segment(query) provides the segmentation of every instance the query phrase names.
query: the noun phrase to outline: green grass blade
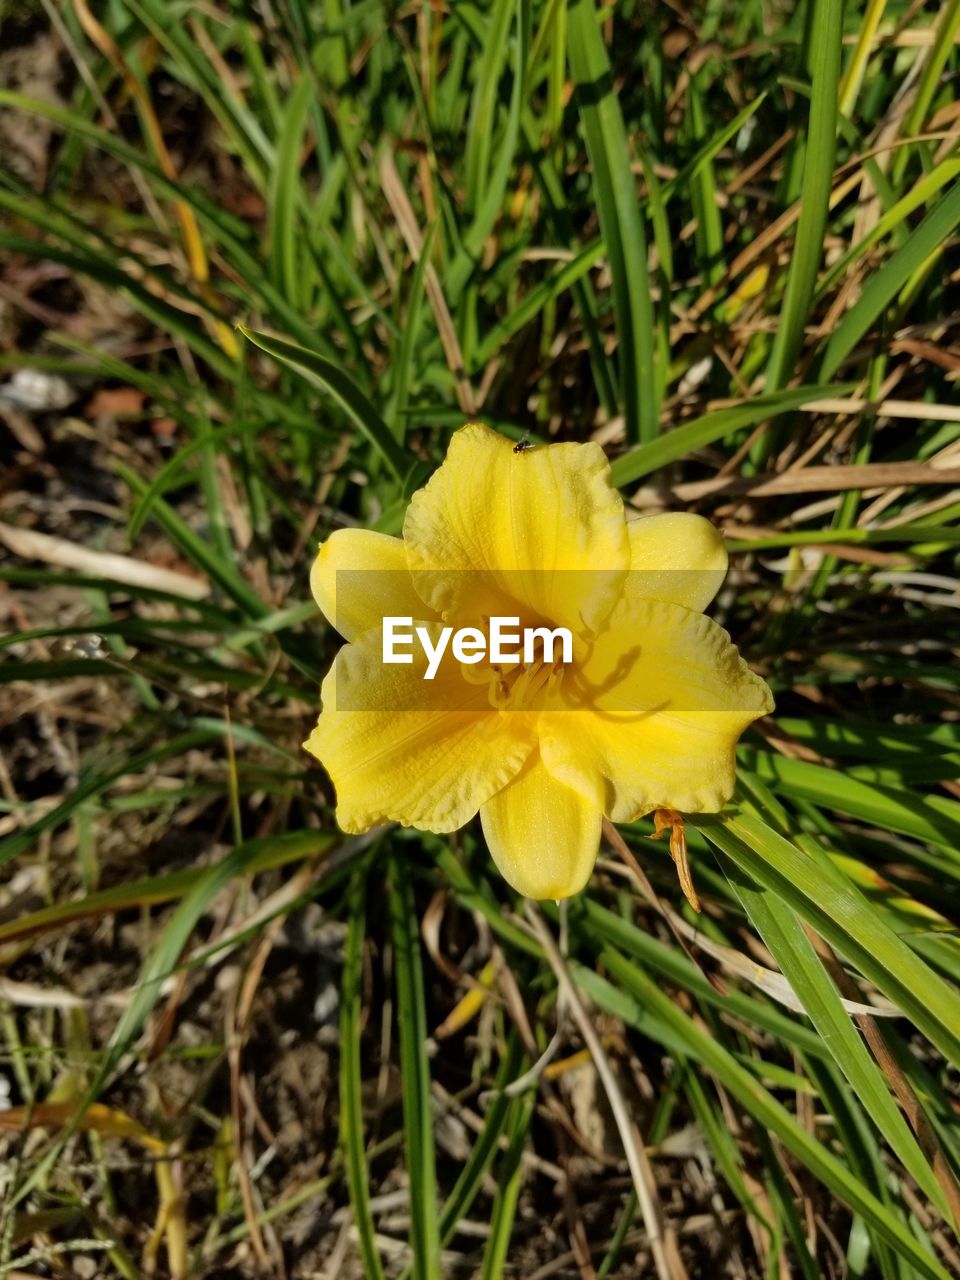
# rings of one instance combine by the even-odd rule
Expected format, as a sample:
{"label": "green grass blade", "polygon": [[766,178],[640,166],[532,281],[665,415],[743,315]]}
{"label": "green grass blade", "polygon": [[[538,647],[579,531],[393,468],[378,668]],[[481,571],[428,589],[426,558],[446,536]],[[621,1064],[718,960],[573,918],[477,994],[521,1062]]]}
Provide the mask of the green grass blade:
{"label": "green grass blade", "polygon": [[[249,585],[236,568],[232,560],[228,561],[218,554],[215,548],[194,532],[174,509],[158,497],[154,499],[150,508],[150,515],[180,548],[183,553],[230,597],[249,619],[259,619],[270,613],[270,608]],[[148,487],[134,471],[118,464],[118,473],[131,490],[141,498],[147,497]]]}
{"label": "green grass blade", "polygon": [[768,753],[757,755],[756,775],[785,793],[867,822],[883,830],[896,832],[940,847],[953,862],[960,860],[960,803],[953,799],[935,794],[920,795],[911,790],[867,784],[846,772],[839,774],[832,768]]}
{"label": "green grass blade", "polygon": [[314,101],[313,77],[309,74],[303,74],[297,84],[287,106],[278,146],[276,164],[273,169],[270,193],[270,265],[275,285],[293,305],[301,304],[304,296],[299,238],[297,232],[297,210],[300,193],[300,155],[307,118]]}
{"label": "green grass blade", "polygon": [[833,983],[794,912],[773,893],[731,867],[731,883],[736,894],[841,1070],[860,1100],[866,1114],[878,1128],[928,1198],[936,1205],[946,1222],[950,1217],[945,1197],[890,1091],[885,1079],[843,1007]]}
{"label": "green grass blade", "polygon": [[375,1229],[371,1211],[364,1137],[362,1093],[362,1044],[361,1031],[363,954],[366,918],[365,905],[366,872],[362,869],[354,873],[348,895],[348,928],[341,988],[340,1045],[340,1125],[350,1199],[360,1250],[369,1280],[383,1280],[384,1272],[375,1238]]}
{"label": "green grass blade", "polygon": [[947,240],[960,224],[960,183],[956,183],[928,214],[907,240],[880,270],[870,278],[857,301],[847,313],[828,341],[820,368],[820,377],[824,382],[833,377],[842,363],[911,277]]}
{"label": "green grass blade", "polygon": [[[904,137],[914,136],[921,131],[939,84],[946,62],[955,46],[957,32],[960,27],[960,0],[948,0],[940,12],[933,44],[929,55],[925,61],[915,96],[903,120],[902,133]],[[902,179],[913,148],[903,147],[894,153],[891,169],[891,177],[894,184],[898,186]]]}
{"label": "green grass blade", "polygon": [[86,775],[82,775],[75,786],[60,803],[21,830],[0,840],[0,865],[30,849],[36,840],[47,831],[53,830],[74,813],[84,802],[101,793],[128,773],[134,773],[157,762],[209,744],[220,735],[210,731],[200,731],[181,734],[160,745],[134,755],[128,755],[117,765],[101,770],[90,768]]}
{"label": "green grass blade", "polygon": [[494,1096],[486,1111],[483,1127],[475,1139],[468,1159],[443,1207],[440,1219],[440,1236],[442,1244],[446,1244],[454,1234],[460,1221],[467,1213],[495,1156],[510,1116],[510,1096],[503,1091],[517,1078],[521,1069],[523,1058],[518,1037],[515,1032],[508,1038],[507,1049],[494,1083]]}
{"label": "green grass blade", "polygon": [[407,301],[407,306],[394,373],[391,423],[398,442],[402,445],[405,435],[407,423],[405,416],[408,404],[409,390],[414,370],[416,345],[420,331],[420,319],[425,292],[426,272],[430,264],[437,227],[437,223],[433,223],[425,234],[421,251],[411,283]]}
{"label": "green grass blade", "polygon": [[380,453],[397,479],[402,481],[407,471],[410,460],[370,401],[356,385],[337,365],[316,353],[273,336],[238,326],[240,332],[256,346],[301,376],[328,391],[347,413],[370,444]]}
{"label": "green grass blade", "polygon": [[859,260],[876,244],[886,236],[900,227],[912,212],[931,201],[942,188],[960,176],[960,158],[951,157],[944,160],[916,183],[892,207],[885,211],[876,224],[868,233],[837,260],[822,276],[817,287],[818,296],[825,295],[846,275],[852,265]]}
{"label": "green grass blade", "polygon": [[[626,1020],[641,1024],[645,1014],[652,1014],[691,1057],[711,1071],[762,1128],[771,1131],[794,1156],[803,1162],[839,1199],[869,1219],[877,1232],[915,1268],[915,1273],[933,1280],[946,1280],[948,1273],[918,1242],[896,1216],[865,1187],[862,1182],[764,1088],[713,1035],[703,1029],[642,971],[611,949],[603,952],[601,959],[607,970],[637,1002],[636,1012]],[[625,1010],[621,999],[610,1000],[614,988],[593,971],[578,965],[574,967],[578,984],[601,1006],[614,1008],[621,1017]]]}
{"label": "green grass blade", "polygon": [[508,49],[508,33],[515,0],[495,0],[491,11],[480,59],[477,66],[469,124],[467,129],[465,159],[465,186],[467,207],[475,214],[482,203],[490,166],[490,158],[494,136],[498,101],[497,91]]}
{"label": "green grass blade", "polygon": [[593,0],[574,0],[569,11],[568,55],[591,164],[601,230],[611,270],[617,324],[622,404],[628,440],[653,440],[659,432],[659,408],[657,388],[655,324],[647,259],[646,235],[639,205],[622,112],[614,90],[611,66],[599,28]]}
{"label": "green grass blade", "polygon": [[534,1109],[534,1101],[527,1096],[510,1101],[507,1125],[508,1149],[497,1171],[498,1187],[490,1223],[490,1232],[480,1272],[481,1280],[501,1280],[507,1262],[511,1235],[523,1178],[521,1159]]}
{"label": "green grass blade", "polygon": [[[236,847],[218,862],[207,868],[184,895],[147,956],[131,999],[124,1009],[83,1097],[79,1103],[73,1120],[17,1191],[17,1200],[23,1199],[49,1173],[88,1107],[97,1100],[105,1084],[142,1029],[160,997],[162,985],[176,970],[181,956],[200,920],[218,894],[233,880],[248,871],[250,866],[263,858],[265,848],[271,842],[268,838],[250,840]],[[303,843],[306,848],[311,843],[309,834]]]}
{"label": "green grass blade", "polygon": [[[493,1087],[493,1096],[486,1110],[483,1125],[473,1142],[470,1154],[441,1210],[439,1227],[441,1246],[445,1246],[456,1232],[458,1225],[466,1215],[480,1190],[503,1139],[506,1126],[511,1115],[510,1107],[511,1097],[504,1091],[517,1077],[523,1062],[523,1056],[518,1035],[514,1031],[507,1039],[506,1051],[501,1061]],[[409,1269],[401,1273],[400,1280],[409,1280]]]}
{"label": "green grass blade", "polygon": [[[513,82],[504,130],[496,149],[496,158],[489,171],[482,175],[482,183],[477,193],[476,208],[472,221],[463,236],[461,249],[445,277],[445,291],[451,302],[457,302],[482,253],[483,247],[495,224],[502,206],[520,133],[529,35],[529,0],[498,0],[490,30],[499,29],[499,14],[515,8],[517,17],[517,30],[514,43]],[[488,157],[492,140],[489,133],[491,122],[484,117],[483,125],[487,130],[487,137],[481,151],[484,163]]]}
{"label": "green grass blade", "polygon": [[[11,920],[0,923],[0,944],[56,929],[61,929],[73,922],[130,909],[177,900],[197,884],[204,873],[204,868],[188,868],[183,870],[132,882],[88,894],[81,898],[55,903]],[[247,865],[246,874],[250,875],[280,867],[327,849],[336,840],[332,834],[308,833],[287,833],[264,843],[262,853]]]}
{"label": "green grass blade", "polygon": [[850,387],[812,385],[760,396],[738,405],[714,411],[663,434],[657,439],[633,448],[612,462],[614,482],[620,487],[633,483],[691,452],[723,439],[736,432],[788,412],[809,401],[848,392]]}
{"label": "green grass blade", "polygon": [[664,182],[661,191],[662,202],[666,206],[677,196],[687,192],[691,183],[698,177],[703,166],[711,164],[721,150],[740,133],[744,126],[754,115],[765,102],[767,95],[764,91],[750,102],[728,123],[709,137],[698,149],[691,159],[685,163],[675,176]]}
{"label": "green grass blade", "polygon": [[414,1257],[412,1272],[414,1280],[440,1280],[440,1250],[433,1133],[430,1068],[426,1052],[427,1028],[420,945],[415,904],[404,858],[392,855],[389,864],[389,900],[395,955],[396,991],[406,1145],[406,1164],[410,1187],[411,1241]]}
{"label": "green grass blade", "polygon": [[470,372],[477,372],[492,359],[509,339],[528,325],[546,306],[579,281],[603,256],[605,247],[602,241],[596,241],[581,251],[555,271],[548,279],[528,292],[516,308],[509,312],[480,342],[473,356]]}
{"label": "green grass blade", "polygon": [[[709,288],[718,285],[724,274],[723,257],[723,225],[717,199],[717,191],[712,161],[706,158],[696,169],[691,181],[691,193],[697,226],[695,236],[700,264],[700,275]],[[692,141],[702,149],[709,144],[705,137],[707,128],[701,94],[696,77],[691,77],[689,93],[689,116],[688,127]]]}
{"label": "green grass blade", "polygon": [[[766,390],[776,391],[786,384],[792,376],[802,344],[823,252],[823,244],[831,194],[836,143],[841,55],[842,0],[813,0],[810,22],[810,67],[812,87],[808,127],[806,132],[802,188],[802,202],[780,321],[766,373]],[[824,382],[831,375],[823,373]]]}
{"label": "green grass blade", "polygon": [[960,1064],[960,995],[887,926],[859,891],[826,858],[800,849],[750,813],[740,811],[718,817],[697,815],[696,826],[750,877],[779,895],[843,954],[929,1038],[952,1063]]}

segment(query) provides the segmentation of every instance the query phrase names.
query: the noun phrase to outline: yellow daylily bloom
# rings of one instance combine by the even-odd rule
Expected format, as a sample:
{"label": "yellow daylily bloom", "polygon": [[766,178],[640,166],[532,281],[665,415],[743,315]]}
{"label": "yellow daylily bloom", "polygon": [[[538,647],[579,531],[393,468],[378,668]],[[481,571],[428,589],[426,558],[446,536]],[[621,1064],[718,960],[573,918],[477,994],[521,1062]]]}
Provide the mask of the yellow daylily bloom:
{"label": "yellow daylily bloom", "polygon": [[[744,664],[726,632],[703,614],[723,580],[728,562],[722,536],[706,519],[691,513],[656,514],[628,523],[604,453],[597,444],[553,444],[515,452],[512,442],[478,423],[454,433],[444,463],[410,502],[400,539],[356,528],[338,530],[321,546],[311,574],[311,588],[324,615],[347,639],[323,683],[321,718],[305,745],[325,766],[336,788],[338,823],[355,834],[387,820],[435,832],[455,831],[478,813],[491,855],[506,881],[527,897],[561,899],[581,890],[597,858],[602,818],[628,822],[658,810],[716,812],[730,799],[735,781],[735,743],[749,724],[774,708],[768,686]],[[437,652],[441,628],[470,627],[483,639],[494,617],[520,620],[521,627],[567,628],[573,639],[569,663],[541,647],[532,661],[459,660],[447,646],[431,674],[425,648],[414,643],[404,665],[385,665],[383,619],[408,621]]]}

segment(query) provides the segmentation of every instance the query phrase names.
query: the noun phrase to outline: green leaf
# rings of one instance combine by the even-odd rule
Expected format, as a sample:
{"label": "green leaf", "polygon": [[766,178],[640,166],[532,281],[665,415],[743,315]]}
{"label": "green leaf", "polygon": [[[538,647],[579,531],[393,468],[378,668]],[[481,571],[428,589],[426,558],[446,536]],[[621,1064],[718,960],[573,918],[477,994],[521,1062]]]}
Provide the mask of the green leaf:
{"label": "green leaf", "polygon": [[[0,943],[62,928],[76,921],[180,899],[202,879],[206,869],[192,866],[180,871],[121,884],[74,899],[57,902],[11,920],[0,922]],[[275,837],[262,843],[262,851],[246,865],[245,874],[250,875],[282,866],[327,849],[336,839],[330,834],[294,832]]]}
{"label": "green leaf", "polygon": [[476,68],[470,118],[466,135],[465,160],[465,181],[467,206],[474,214],[482,203],[489,172],[498,103],[498,87],[508,49],[508,33],[515,0],[494,0],[480,59]]}

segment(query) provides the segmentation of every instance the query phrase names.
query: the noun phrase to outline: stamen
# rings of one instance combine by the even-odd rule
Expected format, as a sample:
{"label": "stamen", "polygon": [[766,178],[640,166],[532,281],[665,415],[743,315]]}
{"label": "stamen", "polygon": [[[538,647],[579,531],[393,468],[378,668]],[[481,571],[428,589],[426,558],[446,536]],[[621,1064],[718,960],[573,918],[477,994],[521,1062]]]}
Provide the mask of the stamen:
{"label": "stamen", "polygon": [[500,710],[534,710],[534,704],[545,702],[547,696],[557,688],[564,674],[564,667],[560,664],[547,665],[541,661],[527,667],[522,663],[502,675],[495,667],[496,675],[490,682],[489,695],[491,705]]}

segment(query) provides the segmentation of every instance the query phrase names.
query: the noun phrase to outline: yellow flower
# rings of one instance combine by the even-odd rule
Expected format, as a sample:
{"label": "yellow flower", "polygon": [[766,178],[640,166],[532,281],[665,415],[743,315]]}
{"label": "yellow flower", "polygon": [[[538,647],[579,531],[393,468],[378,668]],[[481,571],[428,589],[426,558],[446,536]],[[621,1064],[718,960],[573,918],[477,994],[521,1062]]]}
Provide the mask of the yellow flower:
{"label": "yellow flower", "polygon": [[[499,870],[514,888],[532,898],[561,899],[582,889],[598,854],[602,816],[627,823],[653,811],[716,812],[733,794],[736,741],[747,726],[774,706],[768,686],[743,663],[725,631],[703,614],[724,578],[728,558],[719,532],[698,514],[670,513],[628,521],[599,445],[563,443],[516,452],[510,441],[478,423],[456,431],[443,464],[409,504],[401,539],[361,529],[339,529],[320,547],[310,581],[321,611],[347,639],[322,685],[322,714],[305,747],[324,764],[337,790],[337,820],[344,831],[360,832],[388,820],[435,832],[453,832],[479,812],[487,844]],[[383,664],[383,617],[411,618],[436,643],[442,626],[487,628],[493,616],[519,619],[522,627],[566,627],[573,635],[573,661],[463,665],[448,646],[432,680],[424,648],[414,643],[409,665]]]}

